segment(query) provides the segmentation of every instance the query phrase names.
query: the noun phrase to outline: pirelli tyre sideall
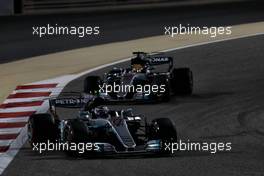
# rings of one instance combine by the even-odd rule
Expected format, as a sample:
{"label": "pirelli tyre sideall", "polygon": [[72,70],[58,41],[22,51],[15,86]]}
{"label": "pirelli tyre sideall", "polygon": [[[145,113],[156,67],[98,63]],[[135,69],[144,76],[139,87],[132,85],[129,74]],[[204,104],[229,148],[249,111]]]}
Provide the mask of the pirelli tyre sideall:
{"label": "pirelli tyre sideall", "polygon": [[99,91],[99,86],[101,82],[101,78],[98,76],[89,76],[85,78],[84,83],[84,92],[86,93],[93,94],[97,94]]}
{"label": "pirelli tyre sideall", "polygon": [[45,113],[41,114],[37,114],[31,115],[29,119],[27,128],[28,132],[28,140],[31,146],[33,146],[33,143],[40,143],[50,141],[55,141],[57,137],[57,130],[54,118],[49,114]]}
{"label": "pirelli tyre sideall", "polygon": [[172,89],[174,93],[174,94],[179,95],[191,95],[193,91],[193,74],[190,68],[179,68],[175,69],[175,67],[172,72],[172,76],[171,83]]}

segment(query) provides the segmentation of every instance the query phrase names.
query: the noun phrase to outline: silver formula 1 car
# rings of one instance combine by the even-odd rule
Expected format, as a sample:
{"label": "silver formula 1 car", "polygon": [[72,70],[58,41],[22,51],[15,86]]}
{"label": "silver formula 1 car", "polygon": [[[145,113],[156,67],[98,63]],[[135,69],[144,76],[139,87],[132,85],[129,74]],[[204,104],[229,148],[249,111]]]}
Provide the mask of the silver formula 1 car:
{"label": "silver formula 1 car", "polygon": [[[37,143],[44,143],[48,141],[52,141],[56,143],[73,143],[77,144],[82,143],[89,143],[93,144],[93,149],[84,153],[86,154],[102,154],[131,153],[140,152],[156,154],[167,153],[164,146],[165,142],[173,142],[177,141],[177,136],[176,129],[172,121],[167,118],[158,118],[148,122],[146,118],[140,115],[135,115],[132,109],[115,110],[109,109],[105,104],[104,106],[105,100],[99,97],[95,97],[89,100],[85,100],[85,98],[58,98],[49,100],[50,106],[50,113],[32,115],[29,119],[28,126],[28,135],[29,143],[33,146]],[[82,107],[78,114],[74,118],[61,120],[56,111],[56,107],[71,108]],[[79,152],[70,150],[65,151],[72,156],[76,156]]]}
{"label": "silver formula 1 car", "polygon": [[131,59],[131,67],[126,69],[122,68],[116,68],[116,67],[112,69],[101,77],[99,76],[89,76],[85,78],[84,85],[84,92],[88,94],[95,94],[109,100],[128,101],[169,101],[172,94],[173,95],[191,95],[193,90],[193,76],[192,71],[188,68],[173,68],[173,58],[165,56],[158,56],[161,54],[155,56],[142,52],[134,52],[135,57]]}

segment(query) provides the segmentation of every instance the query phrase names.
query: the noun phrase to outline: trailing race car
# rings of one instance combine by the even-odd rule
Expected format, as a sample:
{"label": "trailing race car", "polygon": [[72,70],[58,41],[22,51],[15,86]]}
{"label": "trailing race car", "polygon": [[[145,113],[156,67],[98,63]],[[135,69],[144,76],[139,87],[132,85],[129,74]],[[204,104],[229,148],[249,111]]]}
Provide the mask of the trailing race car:
{"label": "trailing race car", "polygon": [[[87,143],[92,144],[92,149],[84,153],[91,154],[99,153],[103,154],[143,152],[157,154],[168,153],[170,152],[165,150],[165,143],[177,141],[177,136],[176,129],[172,121],[167,118],[159,118],[147,123],[147,119],[138,115],[134,115],[132,109],[120,110],[113,110],[108,108],[105,104],[105,100],[99,97],[95,97],[87,101],[85,98],[64,98],[50,99],[50,113],[32,115],[29,119],[28,126],[28,139],[32,147],[39,143],[45,143],[48,141],[52,141],[56,143],[71,144]],[[76,118],[61,120],[56,112],[56,107],[73,108],[82,107]],[[78,155],[78,151],[66,150],[67,153],[73,156]]]}
{"label": "trailing race car", "polygon": [[[96,76],[89,76],[85,78],[84,85],[84,93],[98,95],[106,99],[111,100],[125,100],[162,101],[169,101],[172,94],[173,95],[191,95],[193,90],[193,76],[192,71],[188,68],[173,68],[173,58],[164,56],[152,56],[149,54],[142,52],[134,52],[135,57],[131,59],[131,67],[126,69],[120,68],[114,68],[107,73],[104,74],[103,78]],[[157,68],[158,66],[165,67],[165,63],[169,67],[164,71],[159,71]]]}

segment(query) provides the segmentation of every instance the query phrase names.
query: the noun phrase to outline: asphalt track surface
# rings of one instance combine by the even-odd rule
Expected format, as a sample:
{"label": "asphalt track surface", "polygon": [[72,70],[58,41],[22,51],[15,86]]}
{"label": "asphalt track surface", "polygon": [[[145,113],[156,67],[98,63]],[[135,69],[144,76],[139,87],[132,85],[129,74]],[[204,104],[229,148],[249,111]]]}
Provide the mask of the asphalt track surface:
{"label": "asphalt track surface", "polygon": [[[243,4],[217,5],[212,5],[208,6],[167,8],[159,9],[109,13],[100,13],[94,14],[88,13],[76,14],[23,16],[7,17],[0,17],[0,63],[4,63],[25,58],[72,49],[120,41],[125,41],[139,38],[165,34],[164,26],[178,26],[180,23],[184,25],[190,24],[192,26],[209,26],[232,25],[245,23],[262,21],[264,18],[263,2],[259,1],[257,5],[254,1]],[[32,27],[41,26],[47,26],[47,24],[55,25],[56,24],[64,26],[100,26],[101,32],[100,36],[94,36],[82,38],[74,36],[51,36],[39,38],[38,36],[32,34],[33,30]]]}
{"label": "asphalt track surface", "polygon": [[[61,152],[46,153],[42,155],[32,152],[27,144],[23,147],[15,158],[4,172],[3,175],[93,175],[97,176],[110,175],[151,175],[155,176],[166,175],[211,175],[251,175],[260,176],[264,175],[264,170],[263,166],[264,160],[264,120],[263,116],[264,100],[264,94],[263,90],[264,86],[264,53],[263,49],[264,45],[264,35],[221,42],[188,48],[167,53],[169,55],[175,57],[174,61],[175,67],[189,66],[193,71],[194,75],[194,95],[187,97],[175,97],[168,103],[145,105],[115,106],[116,109],[129,107],[133,107],[136,112],[140,114],[144,114],[151,119],[159,117],[167,117],[172,119],[176,124],[179,135],[179,139],[185,140],[213,142],[232,142],[232,150],[229,152],[220,152],[215,154],[211,154],[206,152],[182,152],[173,157],[157,157],[157,158],[138,156],[129,157],[83,158],[76,159],[67,157]],[[63,91],[81,91],[84,77],[82,77],[70,83]],[[69,110],[59,112],[64,119],[75,115],[74,111]],[[94,75],[101,75],[110,68],[109,67],[92,73]],[[123,63],[118,66],[128,66],[128,63]]]}

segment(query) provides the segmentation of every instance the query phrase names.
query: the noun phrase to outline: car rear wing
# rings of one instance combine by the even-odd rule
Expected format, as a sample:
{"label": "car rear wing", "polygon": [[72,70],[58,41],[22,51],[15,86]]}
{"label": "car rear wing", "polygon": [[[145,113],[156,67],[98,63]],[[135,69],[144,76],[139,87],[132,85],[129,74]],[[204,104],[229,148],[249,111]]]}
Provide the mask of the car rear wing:
{"label": "car rear wing", "polygon": [[152,65],[158,65],[169,64],[168,72],[170,72],[172,70],[173,66],[173,58],[171,57],[156,56],[154,57],[150,57],[149,60],[149,64]]}
{"label": "car rear wing", "polygon": [[156,57],[151,57],[149,60],[150,64],[154,65],[167,64],[173,63],[173,58],[171,57],[166,57],[154,56]]}
{"label": "car rear wing", "polygon": [[80,108],[84,107],[85,103],[85,99],[83,98],[79,99],[81,98],[52,98],[54,99],[49,99],[49,109],[51,113],[56,115],[57,113],[57,109],[58,107],[65,108]]}
{"label": "car rear wing", "polygon": [[136,55],[136,57],[141,58],[147,63],[150,65],[154,65],[152,66],[158,65],[169,64],[169,66],[168,71],[170,72],[173,67],[173,59],[172,57],[162,56],[152,56],[155,55],[159,55],[164,53],[157,52],[148,54],[149,53],[141,52],[133,52],[134,55]]}
{"label": "car rear wing", "polygon": [[[83,95],[82,93],[76,92],[63,92],[64,96],[63,96],[60,98],[52,98],[48,99],[49,101],[49,105],[50,111],[56,114],[56,110],[58,107],[63,108],[83,108],[87,103],[91,101],[94,97],[93,95]],[[65,97],[65,93],[66,94],[72,94],[72,96]]]}
{"label": "car rear wing", "polygon": [[80,108],[84,106],[88,101],[87,99],[83,98],[55,98],[53,99],[49,99],[49,103],[50,107],[55,107],[72,108]]}

